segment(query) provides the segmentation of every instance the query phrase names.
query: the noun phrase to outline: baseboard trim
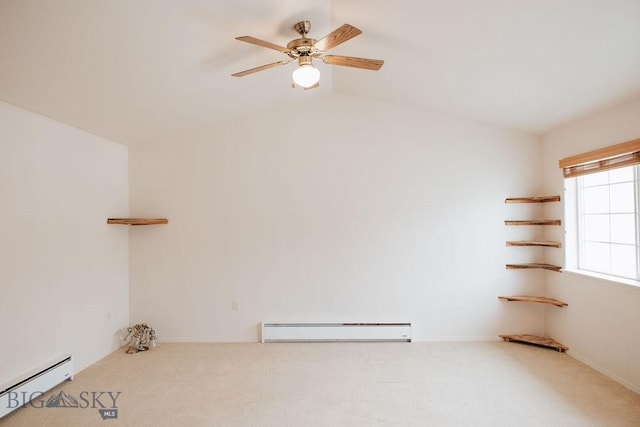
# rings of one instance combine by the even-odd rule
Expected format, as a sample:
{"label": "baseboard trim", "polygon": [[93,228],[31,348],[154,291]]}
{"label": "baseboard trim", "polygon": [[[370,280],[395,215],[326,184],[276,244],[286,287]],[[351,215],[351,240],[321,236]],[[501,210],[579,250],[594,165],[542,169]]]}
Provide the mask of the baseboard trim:
{"label": "baseboard trim", "polygon": [[589,359],[580,354],[570,350],[566,352],[566,353],[577,360],[583,363],[601,373],[616,382],[620,384],[634,392],[640,395],[640,387],[627,381],[619,376],[603,368]]}
{"label": "baseboard trim", "polygon": [[487,342],[502,341],[502,339],[497,335],[493,336],[456,336],[434,337],[414,337],[413,342],[435,342],[433,343],[442,342]]}
{"label": "baseboard trim", "polygon": [[[457,336],[435,337],[413,337],[412,342],[482,342],[489,342],[502,341],[502,339],[497,336]],[[260,341],[240,340],[220,340],[204,337],[158,337],[158,343],[222,343],[260,343]]]}
{"label": "baseboard trim", "polygon": [[158,344],[167,343],[200,343],[223,344],[250,344],[255,343],[258,341],[238,340],[219,340],[211,338],[203,337],[158,337]]}

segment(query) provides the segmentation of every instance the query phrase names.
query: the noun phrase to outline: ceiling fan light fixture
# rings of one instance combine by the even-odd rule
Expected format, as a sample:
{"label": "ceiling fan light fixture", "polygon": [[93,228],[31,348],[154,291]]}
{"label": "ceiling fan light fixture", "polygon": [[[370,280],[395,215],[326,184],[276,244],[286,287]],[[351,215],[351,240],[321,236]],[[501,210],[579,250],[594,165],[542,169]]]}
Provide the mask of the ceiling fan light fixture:
{"label": "ceiling fan light fixture", "polygon": [[296,68],[293,72],[292,77],[295,84],[304,88],[308,88],[318,83],[320,78],[320,71],[311,64],[303,64]]}

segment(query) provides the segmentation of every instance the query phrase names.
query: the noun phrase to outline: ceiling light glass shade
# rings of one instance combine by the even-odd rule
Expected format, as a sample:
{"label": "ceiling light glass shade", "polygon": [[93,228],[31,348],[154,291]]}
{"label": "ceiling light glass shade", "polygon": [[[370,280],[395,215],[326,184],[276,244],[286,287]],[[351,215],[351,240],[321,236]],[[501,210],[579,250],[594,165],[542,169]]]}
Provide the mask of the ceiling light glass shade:
{"label": "ceiling light glass shade", "polygon": [[316,68],[309,64],[310,65],[301,65],[296,69],[294,71],[292,77],[295,84],[302,87],[307,88],[312,86],[319,82],[320,76],[320,71]]}

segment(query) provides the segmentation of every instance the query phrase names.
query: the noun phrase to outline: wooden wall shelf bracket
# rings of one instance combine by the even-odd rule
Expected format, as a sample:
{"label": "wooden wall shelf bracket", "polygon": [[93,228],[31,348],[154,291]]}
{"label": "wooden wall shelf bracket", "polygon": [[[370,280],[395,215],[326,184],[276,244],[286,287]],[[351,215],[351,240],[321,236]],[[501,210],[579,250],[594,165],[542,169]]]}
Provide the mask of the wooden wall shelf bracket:
{"label": "wooden wall shelf bracket", "polygon": [[505,220],[505,225],[510,226],[523,226],[532,225],[553,226],[557,226],[561,225],[561,220],[552,219],[538,219],[536,220]]}
{"label": "wooden wall shelf bracket", "polygon": [[556,202],[560,202],[560,195],[554,195],[552,196],[544,196],[528,197],[524,197],[506,198],[504,203],[535,203]]}
{"label": "wooden wall shelf bracket", "polygon": [[506,264],[506,269],[543,269],[552,271],[561,272],[562,267],[554,265],[543,263],[524,263],[522,264]]}
{"label": "wooden wall shelf bracket", "polygon": [[523,334],[524,335],[499,335],[504,341],[509,342],[513,341],[537,345],[551,348],[555,349],[560,352],[564,352],[568,350],[568,347],[550,338],[536,336]]}
{"label": "wooden wall shelf bracket", "polygon": [[555,241],[549,241],[529,240],[524,241],[507,241],[505,246],[535,246],[546,247],[561,248],[561,242]]}
{"label": "wooden wall shelf bracket", "polygon": [[558,307],[564,307],[569,305],[562,301],[557,300],[552,298],[536,296],[499,296],[498,298],[502,300],[518,302],[527,302],[540,303],[554,305]]}
{"label": "wooden wall shelf bracket", "polygon": [[133,226],[150,225],[167,224],[169,219],[163,218],[109,218],[107,221],[108,224],[129,225]]}

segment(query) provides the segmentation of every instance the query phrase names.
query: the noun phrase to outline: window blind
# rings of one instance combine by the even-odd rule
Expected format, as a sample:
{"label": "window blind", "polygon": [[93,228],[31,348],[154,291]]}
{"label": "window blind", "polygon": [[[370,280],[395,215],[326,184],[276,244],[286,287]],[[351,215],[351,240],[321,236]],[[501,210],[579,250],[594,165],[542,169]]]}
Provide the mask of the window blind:
{"label": "window blind", "polygon": [[633,165],[640,164],[640,139],[634,140],[581,154],[565,158],[559,161],[559,167],[563,169],[564,178],[569,178]]}

